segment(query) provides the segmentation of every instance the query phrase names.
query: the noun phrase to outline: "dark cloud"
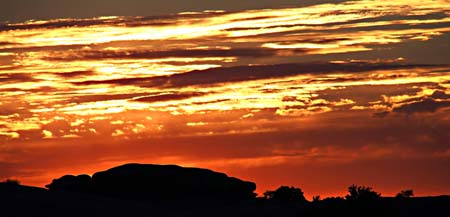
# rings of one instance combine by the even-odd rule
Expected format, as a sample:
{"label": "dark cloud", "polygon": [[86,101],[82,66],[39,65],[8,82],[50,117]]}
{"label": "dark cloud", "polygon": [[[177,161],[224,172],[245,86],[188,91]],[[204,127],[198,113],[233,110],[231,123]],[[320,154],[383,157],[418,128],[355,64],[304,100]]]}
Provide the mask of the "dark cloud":
{"label": "dark cloud", "polygon": [[13,52],[17,53],[26,52],[46,51],[66,51],[72,49],[80,49],[87,45],[53,45],[51,46],[34,46],[18,47],[4,48],[0,49],[0,53],[5,52],[5,53],[9,52]]}
{"label": "dark cloud", "polygon": [[[399,148],[406,148],[415,150],[419,153],[424,154],[444,149],[448,147],[443,145],[448,138],[445,134],[436,135],[433,129],[427,124],[433,124],[436,128],[447,129],[449,124],[439,120],[431,123],[423,122],[405,122],[403,116],[390,116],[383,119],[367,119],[367,113],[361,113],[350,116],[354,119],[360,118],[360,120],[349,121],[347,117],[339,117],[332,115],[325,117],[319,117],[317,121],[325,123],[323,127],[309,129],[298,125],[299,119],[287,121],[282,129],[263,132],[222,133],[215,133],[211,135],[197,135],[191,131],[187,131],[180,137],[179,124],[165,125],[167,131],[164,136],[157,138],[150,137],[142,140],[127,142],[127,145],[134,145],[134,149],[128,149],[130,155],[134,155],[130,152],[141,152],[138,150],[147,150],[149,154],[157,152],[178,156],[189,156],[202,159],[225,158],[256,157],[271,156],[275,155],[274,151],[283,151],[276,154],[286,154],[298,152],[316,147],[332,147],[340,149],[356,150],[369,144],[373,144],[382,150],[392,148],[391,144],[398,144]],[[278,125],[271,121],[260,120],[260,122],[253,122],[240,126],[236,125],[228,126],[223,122],[218,122],[218,127],[226,132],[228,128],[237,132],[257,126],[261,129],[274,127]],[[213,120],[217,117],[202,120],[209,123],[209,129],[215,132],[219,129],[210,128],[213,123],[208,120]],[[431,141],[416,139],[423,135],[433,137]],[[234,114],[225,113],[229,116]]]}
{"label": "dark cloud", "polygon": [[[345,88],[337,89],[330,88],[330,89],[321,90],[316,92],[319,96],[319,97],[328,101],[338,101],[342,98],[352,99],[358,103],[358,105],[371,106],[370,102],[378,101],[382,99],[382,95],[390,97],[391,96],[406,95],[413,96],[417,95],[417,93],[423,90],[419,87],[438,88],[439,86],[438,84],[425,82],[420,83],[402,84],[393,84],[371,85],[362,85],[346,86]],[[356,80],[355,78],[350,80]]]}
{"label": "dark cloud", "polygon": [[272,49],[256,48],[250,48],[246,49],[245,48],[241,49],[209,49],[207,50],[197,49],[175,50],[161,51],[97,51],[77,52],[76,54],[58,57],[51,57],[45,58],[46,60],[59,61],[89,60],[110,59],[159,59],[171,57],[258,57],[273,56],[277,54],[277,50]]}
{"label": "dark cloud", "polygon": [[69,72],[57,73],[55,74],[57,75],[64,78],[70,78],[83,76],[87,76],[95,74],[95,72],[91,70],[83,70],[81,71],[73,71]]}
{"label": "dark cloud", "polygon": [[[109,26],[119,25],[122,26],[124,25],[129,27],[146,26],[161,26],[173,24],[176,24],[178,19],[198,19],[210,16],[217,13],[209,12],[211,13],[203,12],[205,13],[191,14],[187,14],[179,15],[175,14],[171,15],[149,16],[141,17],[118,17],[103,19],[90,18],[86,19],[61,19],[49,20],[45,22],[28,23],[24,24],[23,23],[13,24],[0,24],[0,31],[20,30],[41,29],[51,29],[58,28],[77,27],[100,26],[108,25]],[[224,12],[220,13],[224,15]]]}
{"label": "dark cloud", "polygon": [[[447,22],[429,23],[420,23],[404,24],[400,24],[393,22],[391,24],[376,26],[378,25],[370,26],[341,28],[337,31],[335,32],[347,32],[351,31],[356,32],[367,31],[388,30],[399,30],[420,29],[424,29],[425,32],[428,29],[443,28],[448,27],[449,24]],[[408,39],[416,37],[414,36],[422,35],[422,33],[415,33],[417,34],[405,35],[400,38],[404,39]],[[325,28],[324,30],[315,30],[318,32],[326,32]]]}
{"label": "dark cloud", "polygon": [[356,81],[360,81],[361,79],[362,78],[357,78],[349,77],[347,78],[342,77],[338,78],[312,78],[305,82],[308,83],[314,84],[321,83],[340,83]]}
{"label": "dark cloud", "polygon": [[203,102],[193,102],[192,104],[196,105],[200,105],[213,104],[223,102],[230,101],[230,99],[220,99],[218,100],[209,101]]}
{"label": "dark cloud", "polygon": [[428,98],[424,99],[424,100],[407,104],[405,104],[397,108],[394,108],[393,111],[396,112],[409,114],[431,112],[435,112],[440,109],[450,107],[450,101],[437,101],[433,99]]}
{"label": "dark cloud", "polygon": [[42,28],[50,29],[54,28],[75,27],[81,27],[95,25],[100,25],[113,24],[115,23],[108,20],[81,19],[77,20],[78,19],[66,19],[62,20],[57,20],[49,21],[44,23],[40,23],[18,24],[6,24],[0,25],[0,31],[21,30],[39,29]]}
{"label": "dark cloud", "polygon": [[40,79],[32,78],[34,77],[30,74],[24,73],[10,73],[6,74],[0,74],[0,83],[7,83],[26,82],[30,82],[37,81]]}
{"label": "dark cloud", "polygon": [[109,84],[116,85],[135,85],[145,87],[179,87],[201,85],[211,85],[221,83],[235,82],[262,79],[292,76],[304,74],[322,74],[339,72],[350,73],[366,72],[376,70],[389,70],[404,69],[420,67],[437,67],[437,65],[420,65],[382,64],[360,63],[337,64],[329,63],[303,63],[299,64],[288,64],[266,65],[247,66],[225,67],[215,68],[203,70],[196,70],[186,73],[164,76],[141,78],[131,78],[107,80],[94,80],[79,82],[73,84],[82,85]]}
{"label": "dark cloud", "polygon": [[255,20],[262,20],[266,19],[277,18],[277,16],[262,16],[258,17],[250,17],[244,18],[234,19],[229,22],[232,22],[248,21]]}
{"label": "dark cloud", "polygon": [[[203,96],[211,93],[197,92],[176,92],[170,93],[157,91],[155,92],[143,92],[139,93],[119,94],[104,94],[86,95],[69,97],[65,102],[68,103],[82,103],[102,101],[117,100],[133,100],[141,102],[156,102],[161,101],[180,100],[190,98],[192,97]],[[74,93],[66,93],[69,94],[76,94]]]}
{"label": "dark cloud", "polygon": [[90,95],[86,95],[70,97],[70,98],[65,101],[68,103],[83,103],[101,101],[118,100],[131,99],[135,97],[144,96],[150,94],[148,93],[132,93],[128,94],[102,94]]}
{"label": "dark cloud", "polygon": [[[0,46],[17,45],[16,44],[18,43],[14,43],[6,41],[0,41]],[[1,25],[0,27],[1,29]]]}
{"label": "dark cloud", "polygon": [[[312,27],[306,29],[289,31],[291,32],[300,33],[327,32],[331,31],[327,28],[313,28],[316,27],[329,27],[345,25],[347,27],[342,27],[336,30],[336,32],[361,31],[382,30],[391,29],[389,30],[399,29],[397,30],[406,29],[410,29],[411,27],[418,28],[430,28],[447,27],[449,23],[443,22],[439,23],[417,24],[400,24],[397,22],[392,22],[391,24],[367,26],[362,27],[360,26],[351,26],[351,24],[365,23],[369,23],[383,21],[413,20],[441,19],[448,17],[445,13],[441,12],[437,13],[424,15],[395,15],[381,16],[370,18],[355,19],[348,21],[341,21],[331,22],[316,24],[299,24],[277,25],[271,25],[263,27],[239,27],[226,29],[226,31],[235,31],[256,30],[265,29],[286,28],[290,28],[298,26]],[[356,12],[352,11],[344,13],[353,14]],[[323,14],[323,16],[330,16],[333,14]],[[242,36],[245,37],[254,37],[252,36]],[[266,35],[273,35],[270,33]]]}
{"label": "dark cloud", "polygon": [[18,88],[0,88],[0,92],[11,92],[24,91],[24,89]]}
{"label": "dark cloud", "polygon": [[[322,24],[318,24],[321,25],[325,26],[344,25],[348,24],[367,23],[365,22],[370,23],[382,21],[389,21],[410,20],[418,20],[439,19],[443,19],[449,16],[444,12],[436,12],[434,13],[427,14],[413,15],[406,15],[399,14],[391,15],[387,15],[375,17],[356,19],[348,21],[338,22],[333,22]],[[335,14],[340,13],[344,13],[351,14],[356,13],[353,11],[349,12],[345,12],[339,11]],[[365,11],[361,11],[362,14]],[[372,27],[376,28],[378,27],[374,26]],[[331,13],[327,15],[332,15]],[[324,14],[322,15],[326,15],[328,14]]]}
{"label": "dark cloud", "polygon": [[181,100],[190,98],[194,97],[203,96],[209,93],[195,92],[189,92],[187,93],[166,93],[157,95],[142,97],[135,99],[135,101],[152,103],[153,102],[167,101],[176,100]]}
{"label": "dark cloud", "polygon": [[[439,11],[439,13],[435,13],[423,15],[394,15],[380,16],[369,18],[356,19],[348,21],[340,21],[316,24],[301,24],[303,26],[308,27],[312,27],[307,29],[293,30],[288,32],[278,33],[273,33],[263,34],[268,36],[272,35],[276,35],[290,33],[329,33],[329,28],[313,28],[316,27],[325,27],[344,26],[340,28],[333,31],[337,32],[354,32],[363,31],[386,30],[404,30],[414,28],[428,29],[433,28],[448,27],[448,22],[428,23],[422,24],[418,23],[414,24],[399,24],[397,20],[417,20],[440,19],[446,18],[448,16],[444,13]],[[226,31],[237,31],[254,30],[278,28],[290,28],[295,27],[301,25],[299,24],[290,24],[288,25],[273,25],[262,27],[240,27],[227,29]],[[367,23],[378,22],[381,21],[392,21],[392,23],[383,25],[356,26],[352,26],[352,24]],[[254,36],[242,36],[242,38],[252,37]],[[328,14],[324,14],[325,17]],[[353,12],[347,12],[350,13],[355,13]]]}
{"label": "dark cloud", "polygon": [[379,118],[383,118],[387,116],[387,114],[388,116],[390,112],[386,111],[382,111],[384,112],[377,112],[372,115],[374,117]]}
{"label": "dark cloud", "polygon": [[38,93],[48,93],[53,92],[58,90],[58,88],[47,86],[40,86],[42,87],[28,89],[24,87],[25,88],[0,88],[0,92],[21,92]]}
{"label": "dark cloud", "polygon": [[159,15],[190,11],[219,10],[235,11],[237,10],[287,7],[292,6],[296,7],[324,3],[334,3],[343,2],[347,0],[280,0],[276,1],[270,0],[248,1],[234,0],[225,1],[219,0],[192,0],[188,1],[180,0],[154,0],[150,1],[134,0],[123,1],[121,0],[86,0],[70,1],[48,0],[37,0],[33,1],[27,0],[3,0],[0,9],[0,21],[8,21],[15,22],[33,19],[46,19],[67,17],[82,18],[110,15],[125,16],[138,16]]}
{"label": "dark cloud", "polygon": [[439,90],[435,91],[434,91],[432,95],[430,97],[434,99],[450,99],[450,94],[446,94],[446,92]]}

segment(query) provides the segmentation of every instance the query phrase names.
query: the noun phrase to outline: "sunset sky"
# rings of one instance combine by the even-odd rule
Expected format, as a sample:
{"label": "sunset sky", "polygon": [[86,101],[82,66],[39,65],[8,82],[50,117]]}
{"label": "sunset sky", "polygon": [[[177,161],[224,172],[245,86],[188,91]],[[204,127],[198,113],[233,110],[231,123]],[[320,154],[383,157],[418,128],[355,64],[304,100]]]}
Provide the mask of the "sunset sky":
{"label": "sunset sky", "polygon": [[5,0],[0,11],[0,180],[9,178],[19,179],[23,184],[42,186],[65,174],[91,173],[129,162],[168,164],[208,168],[257,183],[259,193],[286,184],[302,188],[307,197],[343,195],[350,184],[368,185],[385,195],[393,195],[403,189],[413,189],[416,195],[450,194],[450,4],[449,0],[275,1],[202,1],[160,0],[144,1],[92,0],[88,1]]}

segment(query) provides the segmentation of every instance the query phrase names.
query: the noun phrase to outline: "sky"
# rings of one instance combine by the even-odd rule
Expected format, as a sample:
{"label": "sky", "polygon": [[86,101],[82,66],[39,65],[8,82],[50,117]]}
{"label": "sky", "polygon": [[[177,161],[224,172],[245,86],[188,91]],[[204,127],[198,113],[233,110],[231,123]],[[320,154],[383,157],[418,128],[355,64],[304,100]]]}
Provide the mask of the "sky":
{"label": "sky", "polygon": [[450,2],[445,0],[403,1],[241,1],[145,1],[60,1],[17,1],[2,1],[0,33],[0,180],[9,178],[18,179],[24,184],[42,186],[65,174],[89,174],[128,162],[167,164],[208,168],[257,183],[259,193],[284,185],[300,186],[308,197],[342,195],[351,184],[366,185],[385,195],[393,195],[403,189],[413,189],[416,195],[433,195],[450,194],[450,29]]}
{"label": "sky", "polygon": [[144,0],[52,0],[1,0],[0,21],[6,22],[7,21],[14,23],[34,19],[76,18],[89,18],[101,16],[145,16],[164,15],[182,12],[186,12],[210,10],[220,10],[235,11],[253,9],[280,8],[285,8],[291,6],[304,6],[330,2],[344,2],[344,0],[279,0],[275,1],[271,0],[246,1],[238,0],[229,0],[227,1],[219,0]]}

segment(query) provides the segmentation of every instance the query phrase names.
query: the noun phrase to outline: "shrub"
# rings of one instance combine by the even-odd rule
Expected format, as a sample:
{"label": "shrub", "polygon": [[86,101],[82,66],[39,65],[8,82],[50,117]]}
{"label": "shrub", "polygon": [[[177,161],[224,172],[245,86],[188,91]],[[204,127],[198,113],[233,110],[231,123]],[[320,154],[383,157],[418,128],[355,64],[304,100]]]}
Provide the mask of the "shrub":
{"label": "shrub", "polygon": [[414,196],[414,194],[412,189],[407,189],[409,190],[403,190],[399,192],[396,196],[396,198],[409,198],[413,196]]}
{"label": "shrub", "polygon": [[351,185],[348,189],[349,194],[345,196],[346,200],[353,201],[366,201],[373,200],[377,199],[381,197],[381,194],[377,192],[374,191],[371,187],[361,186]]}
{"label": "shrub", "polygon": [[290,187],[286,186],[282,186],[277,189],[278,190],[272,191],[266,191],[264,194],[264,198],[265,198],[269,200],[285,202],[305,202],[306,200],[304,196],[304,194],[300,188]]}

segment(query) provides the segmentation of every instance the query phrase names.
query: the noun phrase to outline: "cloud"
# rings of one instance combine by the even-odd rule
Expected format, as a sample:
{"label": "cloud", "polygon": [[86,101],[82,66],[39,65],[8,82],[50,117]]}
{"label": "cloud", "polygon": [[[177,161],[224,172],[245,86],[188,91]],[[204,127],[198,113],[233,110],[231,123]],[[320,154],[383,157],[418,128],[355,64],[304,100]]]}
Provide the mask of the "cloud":
{"label": "cloud", "polygon": [[57,61],[91,60],[110,59],[160,59],[174,57],[243,57],[258,57],[273,56],[277,54],[277,50],[269,49],[250,48],[246,49],[242,48],[243,49],[209,49],[205,50],[201,49],[172,50],[164,51],[147,51],[143,50],[127,51],[79,51],[73,55],[69,55],[58,57],[49,57],[45,58],[46,60]]}
{"label": "cloud", "polygon": [[[422,87],[439,88],[439,84],[430,82],[415,82],[411,83],[389,84],[356,85],[350,86],[338,89],[328,88],[324,90],[320,90],[316,92],[320,97],[326,100],[331,101],[336,101],[342,98],[348,98],[358,102],[358,105],[363,106],[369,106],[379,104],[389,104],[389,101],[377,102],[384,96],[389,97],[406,95],[411,96],[414,98],[418,93],[422,91]],[[357,81],[362,79],[358,77],[358,78],[349,79],[349,81]],[[333,78],[330,82],[336,82]],[[405,79],[409,78],[405,75]],[[397,74],[393,72],[394,76],[393,77]],[[345,82],[346,80],[341,81]]]}
{"label": "cloud", "polygon": [[73,49],[80,49],[87,45],[57,45],[37,46],[26,46],[22,45],[20,46],[15,46],[8,48],[0,48],[0,53],[6,53],[11,52],[15,53],[30,52],[37,52],[56,51],[65,51]]}
{"label": "cloud", "polygon": [[91,70],[82,70],[78,71],[74,71],[58,73],[56,73],[54,74],[64,78],[71,78],[83,76],[89,76],[95,74],[95,72]]}
{"label": "cloud", "polygon": [[434,99],[450,99],[450,94],[446,94],[446,92],[445,91],[437,90],[438,91],[434,91],[432,95],[430,97]]}
{"label": "cloud", "polygon": [[[0,88],[0,93],[3,92],[3,93],[7,92],[11,92],[11,93],[15,92],[19,92],[36,93],[53,93],[57,91],[58,89],[58,88],[47,86],[43,86],[35,88],[27,88],[29,87],[24,85],[19,88]],[[28,81],[23,81],[26,82]]]}
{"label": "cloud", "polygon": [[5,41],[0,41],[0,46],[6,46],[11,45],[15,45],[16,43]]}
{"label": "cloud", "polygon": [[20,23],[16,24],[6,24],[0,25],[0,31],[22,30],[43,29],[63,28],[66,27],[79,27],[95,25],[108,24],[107,20],[85,19],[54,19],[56,20],[52,20],[41,22],[32,22],[32,21],[25,24]]}
{"label": "cloud", "polygon": [[382,64],[360,63],[347,63],[343,64],[325,63],[302,63],[298,64],[286,64],[264,65],[247,66],[225,67],[214,68],[203,70],[196,70],[185,73],[166,76],[162,76],[142,78],[129,78],[106,80],[90,80],[79,82],[75,82],[72,84],[81,85],[112,84],[117,85],[134,85],[144,87],[180,87],[202,85],[209,85],[221,83],[235,82],[273,78],[278,78],[306,74],[324,74],[341,72],[344,73],[352,73],[367,72],[377,70],[387,70],[408,69],[420,67],[436,67],[439,65],[420,65]]}
{"label": "cloud", "polygon": [[34,78],[31,74],[23,73],[9,73],[7,74],[0,74],[0,83],[12,83],[25,82],[29,82],[38,81],[39,79]]}
{"label": "cloud", "polygon": [[135,101],[151,103],[154,102],[168,101],[177,100],[181,100],[205,95],[209,93],[195,92],[191,92],[189,93],[165,93],[157,95],[148,96],[140,97],[134,99]]}
{"label": "cloud", "polygon": [[139,93],[119,94],[98,94],[86,95],[67,97],[69,98],[65,100],[67,104],[68,103],[84,103],[101,101],[118,100],[123,100],[130,99],[138,97],[142,97],[150,94],[154,94],[156,93],[152,93],[142,92],[144,93]]}
{"label": "cloud", "polygon": [[151,26],[157,26],[176,25],[179,19],[196,21],[201,18],[210,17],[216,15],[224,15],[231,12],[219,11],[205,11],[203,12],[159,15],[148,16],[148,13],[143,16],[108,16],[88,18],[83,18],[75,19],[71,18],[57,19],[52,19],[44,21],[37,21],[31,20],[24,23],[12,23],[0,24],[0,31],[23,30],[46,29],[66,28],[75,27],[106,26],[104,25],[115,26],[123,26],[124,24],[128,27]]}
{"label": "cloud", "polygon": [[[437,19],[435,20],[445,19],[447,16],[445,12],[441,12],[437,11],[438,12],[433,12],[426,14],[385,14],[384,16],[364,18],[357,19],[353,20],[333,22],[322,24],[319,26],[330,27],[339,25],[345,28],[351,29],[356,31],[361,30],[373,30],[386,28],[393,29],[397,27],[403,27],[400,29],[404,29],[406,27],[415,24],[398,24],[407,22],[398,22],[403,21],[420,22],[422,20],[430,20]],[[375,25],[370,25],[363,27],[358,27],[358,25],[352,25],[350,24],[367,23],[374,23],[383,21],[388,25],[381,25],[383,26]],[[338,15],[338,13],[344,14],[338,11],[336,13],[332,12],[323,15]],[[346,14],[351,14],[350,12]]]}
{"label": "cloud", "polygon": [[30,113],[28,109],[29,108],[32,106],[27,102],[21,101],[15,101],[12,99],[10,100],[2,100],[0,104],[0,116],[11,115],[18,114],[25,115]]}
{"label": "cloud", "polygon": [[[83,27],[103,25],[116,25],[124,23],[127,23],[132,26],[149,25],[163,25],[169,23],[160,21],[164,18],[167,20],[168,18],[172,18],[175,16],[157,16],[149,17],[151,16],[143,18],[139,17],[122,17],[98,18],[76,19],[56,19],[45,21],[38,21],[36,22],[30,21],[24,24],[23,23],[11,24],[6,24],[0,25],[0,31],[22,30],[45,29],[65,28],[72,27]],[[171,21],[170,24],[174,24]]]}
{"label": "cloud", "polygon": [[420,101],[402,105],[402,106],[393,109],[394,112],[410,114],[419,113],[432,113],[437,111],[437,110],[445,108],[450,107],[450,101],[439,101],[429,98],[427,98]]}

